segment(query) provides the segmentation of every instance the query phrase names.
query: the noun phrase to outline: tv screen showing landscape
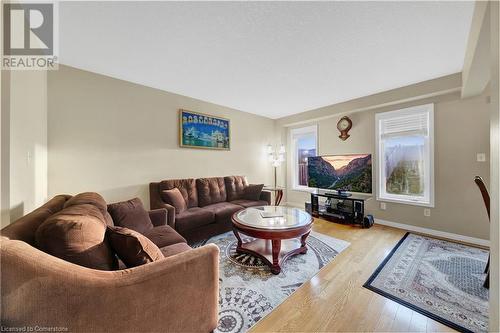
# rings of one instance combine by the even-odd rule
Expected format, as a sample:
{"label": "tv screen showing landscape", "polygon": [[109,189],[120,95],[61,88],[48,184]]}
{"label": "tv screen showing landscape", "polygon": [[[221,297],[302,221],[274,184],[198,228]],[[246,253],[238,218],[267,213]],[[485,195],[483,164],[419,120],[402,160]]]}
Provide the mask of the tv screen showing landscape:
{"label": "tv screen showing landscape", "polygon": [[325,189],[349,191],[349,192],[372,193],[372,163],[371,154],[359,154],[355,155],[335,155],[311,157],[308,158],[308,187]]}

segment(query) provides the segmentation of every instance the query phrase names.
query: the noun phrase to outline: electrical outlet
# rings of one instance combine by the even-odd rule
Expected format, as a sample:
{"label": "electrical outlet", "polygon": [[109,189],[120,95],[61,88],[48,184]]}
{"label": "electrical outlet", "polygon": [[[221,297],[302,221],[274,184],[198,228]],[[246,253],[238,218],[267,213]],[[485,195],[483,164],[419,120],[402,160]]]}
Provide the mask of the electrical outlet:
{"label": "electrical outlet", "polygon": [[431,210],[429,208],[425,208],[424,211],[424,216],[429,217],[431,216]]}
{"label": "electrical outlet", "polygon": [[486,154],[484,153],[477,153],[477,162],[485,162],[486,160]]}
{"label": "electrical outlet", "polygon": [[385,202],[381,202],[380,205],[380,209],[382,210],[386,210],[386,203]]}

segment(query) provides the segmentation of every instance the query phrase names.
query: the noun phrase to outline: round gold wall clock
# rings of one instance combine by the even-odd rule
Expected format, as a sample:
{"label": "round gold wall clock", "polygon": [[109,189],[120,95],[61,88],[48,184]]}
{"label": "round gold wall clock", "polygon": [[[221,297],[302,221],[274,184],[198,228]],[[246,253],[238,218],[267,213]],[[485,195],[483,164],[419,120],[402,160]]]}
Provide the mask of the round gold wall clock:
{"label": "round gold wall clock", "polygon": [[344,116],[339,120],[337,124],[337,128],[340,132],[339,138],[345,141],[346,139],[350,137],[350,136],[348,133],[349,131],[352,127],[352,122],[350,118],[346,116]]}

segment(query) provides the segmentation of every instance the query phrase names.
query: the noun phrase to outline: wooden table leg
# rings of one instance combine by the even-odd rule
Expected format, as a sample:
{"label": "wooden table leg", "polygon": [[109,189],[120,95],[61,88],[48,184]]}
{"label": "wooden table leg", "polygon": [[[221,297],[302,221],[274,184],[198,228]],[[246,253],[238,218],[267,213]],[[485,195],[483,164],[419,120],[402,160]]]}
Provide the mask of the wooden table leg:
{"label": "wooden table leg", "polygon": [[276,275],[280,273],[281,269],[279,265],[279,256],[281,248],[281,240],[277,239],[279,240],[272,240],[272,256],[273,262],[271,268],[271,272]]}
{"label": "wooden table leg", "polygon": [[305,234],[301,236],[301,247],[302,251],[299,253],[306,253],[308,249],[307,247],[306,240],[308,236],[310,233],[310,231]]}
{"label": "wooden table leg", "polygon": [[283,190],[280,189],[275,192],[275,206],[279,206],[283,196]]}
{"label": "wooden table leg", "polygon": [[233,228],[233,232],[235,236],[237,239],[237,249],[236,249],[237,251],[241,249],[243,243],[240,236],[238,232],[235,228]]}
{"label": "wooden table leg", "polygon": [[483,284],[483,288],[484,287],[488,289],[489,289],[489,278],[490,274],[489,270],[490,262],[490,256],[489,254],[487,265],[486,265],[484,273],[488,274],[487,275]]}

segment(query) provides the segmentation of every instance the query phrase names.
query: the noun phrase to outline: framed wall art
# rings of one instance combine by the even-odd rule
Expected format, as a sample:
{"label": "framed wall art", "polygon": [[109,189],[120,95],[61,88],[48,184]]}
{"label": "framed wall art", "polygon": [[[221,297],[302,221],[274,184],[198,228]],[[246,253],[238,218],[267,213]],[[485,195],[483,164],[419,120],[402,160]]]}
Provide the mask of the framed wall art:
{"label": "framed wall art", "polygon": [[179,112],[179,120],[180,146],[186,148],[198,148],[224,150],[230,150],[230,120],[228,119],[201,113],[180,109]]}

